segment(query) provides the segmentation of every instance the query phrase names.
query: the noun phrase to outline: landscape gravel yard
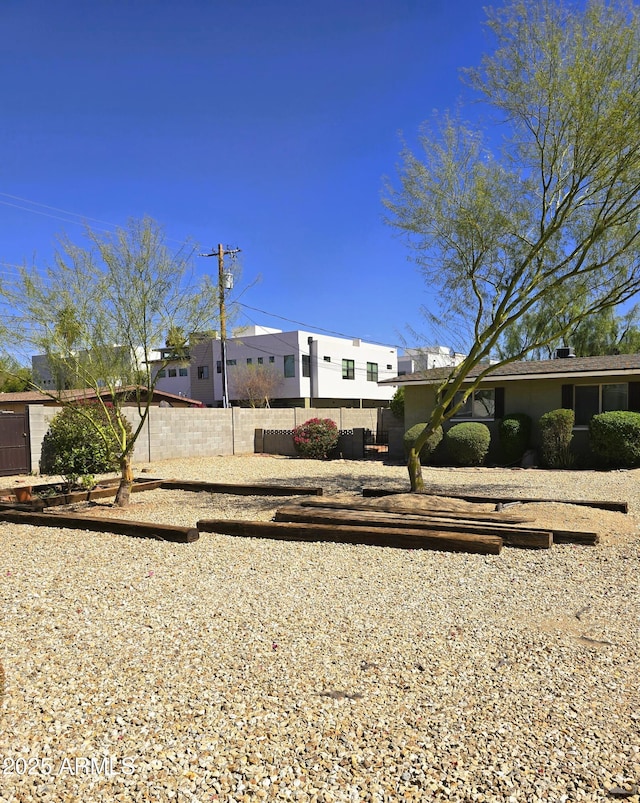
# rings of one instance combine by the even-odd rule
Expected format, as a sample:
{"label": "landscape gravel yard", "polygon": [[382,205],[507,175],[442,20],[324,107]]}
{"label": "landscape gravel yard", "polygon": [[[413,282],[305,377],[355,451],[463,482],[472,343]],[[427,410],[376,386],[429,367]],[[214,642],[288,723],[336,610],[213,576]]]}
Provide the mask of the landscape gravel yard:
{"label": "landscape gravel yard", "polygon": [[[424,471],[427,483],[458,493],[549,499],[609,499],[629,502],[629,514],[563,504],[524,504],[517,510],[540,521],[600,532],[599,546],[555,545],[549,550],[505,549],[493,556],[322,543],[293,543],[204,533],[194,544],[178,544],[94,532],[0,523],[1,630],[0,659],[6,678],[0,713],[0,801],[102,801],[478,801],[640,801],[640,574],[640,471],[594,472],[431,468]],[[138,476],[321,486],[326,494],[360,492],[363,486],[407,490],[406,468],[377,461],[314,461],[253,455],[169,461],[136,467]],[[202,518],[269,519],[289,498],[154,490],[133,495],[125,511],[99,504],[90,513],[193,526]]]}

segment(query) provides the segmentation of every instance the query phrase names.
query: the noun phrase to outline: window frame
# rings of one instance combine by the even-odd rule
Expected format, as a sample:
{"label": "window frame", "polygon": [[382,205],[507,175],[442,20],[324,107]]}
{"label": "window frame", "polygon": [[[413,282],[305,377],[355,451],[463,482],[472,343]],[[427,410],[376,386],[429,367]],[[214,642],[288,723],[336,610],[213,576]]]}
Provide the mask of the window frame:
{"label": "window frame", "polygon": [[344,358],[342,360],[342,380],[355,380],[355,360]]}
{"label": "window frame", "polygon": [[296,375],[295,370],[295,362],[296,364],[295,354],[288,355],[283,355],[283,370],[284,378],[295,378]]}
{"label": "window frame", "polygon": [[367,362],[366,365],[367,376],[366,377],[367,381],[378,382],[379,372],[379,367],[378,363],[372,362]]}
{"label": "window frame", "polygon": [[[473,421],[484,422],[496,420],[497,395],[495,387],[479,387],[470,392],[465,402],[464,406],[451,416],[451,421]],[[476,415],[476,405],[480,403],[476,399],[476,394],[487,394],[489,393],[493,394],[493,409],[491,415]],[[454,407],[460,396],[466,392],[462,390],[456,393],[454,397],[453,403]]]}

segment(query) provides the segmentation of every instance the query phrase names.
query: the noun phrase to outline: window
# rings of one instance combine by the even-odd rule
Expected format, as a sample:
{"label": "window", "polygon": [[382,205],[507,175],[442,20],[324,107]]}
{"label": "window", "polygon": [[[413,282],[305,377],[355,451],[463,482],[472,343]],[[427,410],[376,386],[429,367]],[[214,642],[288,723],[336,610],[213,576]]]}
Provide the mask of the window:
{"label": "window", "polygon": [[273,356],[269,356],[269,363],[273,364],[275,361],[275,357]]}
{"label": "window", "polygon": [[393,368],[391,364],[387,364],[386,369],[389,370],[393,370]]}
{"label": "window", "polygon": [[166,370],[164,369],[158,371],[157,376],[159,378],[165,378],[166,376]]}
{"label": "window", "polygon": [[168,376],[173,378],[177,376],[177,369],[173,368],[169,368],[171,369],[168,369]]}
{"label": "window", "polygon": [[257,363],[260,365],[261,365],[265,362],[264,361],[263,357],[258,357],[257,359]]}
{"label": "window", "polygon": [[342,361],[342,379],[355,380],[355,365],[354,360],[344,359]]}
{"label": "window", "polygon": [[378,382],[378,363],[367,362],[367,381]]}
{"label": "window", "polygon": [[253,363],[253,359],[250,357],[248,358],[246,358],[246,363],[247,365],[251,365]]}
{"label": "window", "polygon": [[323,359],[326,362],[330,363],[331,361],[331,357],[329,356],[324,356]]}
{"label": "window", "polygon": [[575,385],[574,390],[574,400],[575,426],[587,426],[594,415],[604,412],[628,409],[628,384],[623,382],[618,384],[596,385]]}
{"label": "window", "polygon": [[295,377],[295,355],[285,355],[284,358],[284,378],[290,378]]}
{"label": "window", "polygon": [[216,361],[216,372],[219,374],[223,373],[222,372],[222,364],[220,360]]}
{"label": "window", "polygon": [[181,377],[187,377],[188,375],[188,368],[184,367],[178,369],[179,375]]}
{"label": "window", "polygon": [[310,355],[302,355],[302,377],[310,377]]}
{"label": "window", "polygon": [[236,364],[236,359],[227,359],[226,361],[226,365],[229,366],[235,366]]}
{"label": "window", "polygon": [[[476,419],[493,419],[495,416],[495,389],[477,389],[469,395],[461,408],[454,414],[453,418]],[[463,392],[458,392],[454,399],[454,405],[458,403],[464,395]]]}
{"label": "window", "polygon": [[209,379],[209,365],[203,366],[197,366],[197,378],[200,380]]}

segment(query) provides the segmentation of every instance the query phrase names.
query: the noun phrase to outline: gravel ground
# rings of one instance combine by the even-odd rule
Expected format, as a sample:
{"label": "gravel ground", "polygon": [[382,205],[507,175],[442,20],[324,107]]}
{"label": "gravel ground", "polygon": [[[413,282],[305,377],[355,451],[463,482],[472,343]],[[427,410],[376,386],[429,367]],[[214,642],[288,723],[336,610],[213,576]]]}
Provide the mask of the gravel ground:
{"label": "gravel ground", "polygon": [[[583,473],[479,469],[427,469],[424,478],[439,487],[492,495],[629,501],[629,515],[560,504],[523,505],[517,509],[539,520],[600,532],[599,546],[554,545],[548,552],[504,548],[499,556],[485,556],[321,543],[289,543],[203,533],[197,543],[180,545],[108,534],[0,523],[1,630],[0,661],[7,677],[0,712],[0,802],[19,801],[303,801],[573,801],[640,800],[640,729],[639,646],[640,472]],[[255,455],[139,465],[148,476],[221,481],[321,485],[327,494],[357,492],[364,486],[406,489],[406,469],[371,461],[318,462]],[[126,512],[99,505],[101,514],[191,526],[204,517],[268,519],[285,498],[151,491],[134,495]],[[0,484],[13,488],[19,478],[5,478]]]}

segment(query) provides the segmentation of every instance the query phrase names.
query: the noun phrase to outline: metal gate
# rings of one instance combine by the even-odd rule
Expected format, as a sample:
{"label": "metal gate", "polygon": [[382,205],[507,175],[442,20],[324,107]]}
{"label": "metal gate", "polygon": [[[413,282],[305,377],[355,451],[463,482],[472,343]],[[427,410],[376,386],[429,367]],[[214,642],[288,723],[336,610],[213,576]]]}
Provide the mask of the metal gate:
{"label": "metal gate", "polygon": [[28,421],[26,413],[0,413],[0,476],[23,474],[28,474],[31,469]]}

